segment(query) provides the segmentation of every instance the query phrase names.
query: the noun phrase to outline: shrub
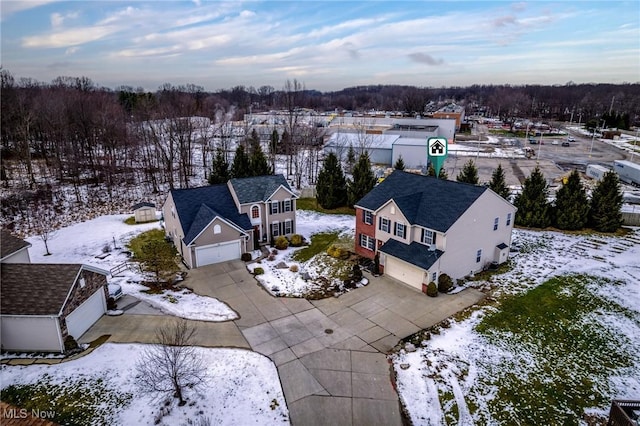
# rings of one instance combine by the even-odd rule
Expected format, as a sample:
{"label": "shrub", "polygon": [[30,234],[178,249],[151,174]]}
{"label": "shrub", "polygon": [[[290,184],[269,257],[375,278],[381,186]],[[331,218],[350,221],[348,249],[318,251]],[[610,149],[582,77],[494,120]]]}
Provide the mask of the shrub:
{"label": "shrub", "polygon": [[253,270],[253,274],[256,275],[260,275],[264,274],[264,269],[260,267],[257,267]]}
{"label": "shrub", "polygon": [[453,287],[453,281],[449,275],[445,274],[441,274],[438,278],[438,289],[440,292],[445,293],[450,292]]}
{"label": "shrub", "polygon": [[241,260],[245,262],[251,261],[252,260],[252,256],[251,253],[246,252],[241,255]]}
{"label": "shrub", "polygon": [[359,282],[360,281],[362,280],[363,274],[361,269],[359,265],[355,264],[352,269],[352,276],[354,280]]}
{"label": "shrub", "polygon": [[327,250],[327,254],[331,256],[332,257],[339,259],[347,259],[349,256],[349,251],[343,248],[333,245],[331,245]]}
{"label": "shrub", "polygon": [[274,254],[270,254],[267,258],[268,261],[273,261],[275,260],[275,256]]}
{"label": "shrub", "polygon": [[290,245],[293,247],[299,247],[303,245],[304,239],[301,234],[295,234],[291,236],[291,240]]}
{"label": "shrub", "polygon": [[271,250],[271,255],[275,255],[274,256],[278,254],[278,250],[274,248],[274,249]]}
{"label": "shrub", "polygon": [[77,350],[79,347],[77,342],[74,338],[73,336],[69,335],[65,338],[64,343],[65,351],[67,352]]}
{"label": "shrub", "polygon": [[435,282],[434,283],[433,281],[429,283],[427,287],[427,295],[431,297],[437,297],[438,295],[438,288]]}
{"label": "shrub", "polygon": [[288,248],[289,244],[289,243],[285,236],[278,236],[275,241],[275,245],[276,249],[280,250],[284,250]]}
{"label": "shrub", "polygon": [[117,309],[117,305],[115,300],[113,297],[109,297],[107,300],[107,309],[112,311]]}
{"label": "shrub", "polygon": [[297,264],[294,264],[290,266],[289,270],[292,272],[298,272],[299,268]]}

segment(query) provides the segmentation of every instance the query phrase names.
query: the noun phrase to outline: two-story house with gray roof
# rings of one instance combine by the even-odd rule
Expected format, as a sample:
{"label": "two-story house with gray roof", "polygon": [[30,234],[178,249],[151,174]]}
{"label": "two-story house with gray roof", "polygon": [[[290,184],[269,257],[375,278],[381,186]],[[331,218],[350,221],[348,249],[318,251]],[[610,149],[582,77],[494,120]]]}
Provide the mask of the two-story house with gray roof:
{"label": "two-story house with gray roof", "polygon": [[166,234],[174,243],[187,266],[193,268],[240,258],[243,253],[252,251],[259,242],[270,242],[272,238],[282,235],[289,236],[295,232],[295,201],[297,197],[282,174],[233,179],[224,184],[188,189],[180,189],[171,191],[163,206],[164,225]]}
{"label": "two-story house with gray roof", "polygon": [[355,249],[358,254],[373,259],[377,252],[380,256],[380,262],[384,273],[422,291],[426,291],[426,285],[444,272],[454,279],[481,271],[493,262],[502,263],[507,260],[516,210],[514,206],[487,187],[478,186],[398,171],[394,172],[356,203],[356,234]]}

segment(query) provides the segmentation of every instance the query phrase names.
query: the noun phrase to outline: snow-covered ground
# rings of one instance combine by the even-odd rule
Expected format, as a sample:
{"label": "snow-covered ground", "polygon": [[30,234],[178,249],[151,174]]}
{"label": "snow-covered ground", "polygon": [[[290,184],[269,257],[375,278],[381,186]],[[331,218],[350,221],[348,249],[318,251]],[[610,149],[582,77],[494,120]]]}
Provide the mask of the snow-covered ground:
{"label": "snow-covered ground", "polygon": [[[133,225],[128,225],[123,222],[130,215],[105,215],[59,229],[48,242],[51,255],[47,256],[43,241],[37,235],[24,239],[33,245],[29,250],[32,263],[82,263],[109,271],[114,267],[130,260],[126,252],[126,244],[133,238],[143,232],[160,228],[159,222]],[[123,293],[128,294],[145,301],[166,313],[187,319],[210,321],[224,321],[236,319],[238,315],[225,304],[214,298],[197,295],[187,290],[179,291],[166,291],[162,294],[150,294],[145,292],[148,288],[138,283],[143,281],[143,275],[134,269],[124,271],[116,277],[109,277],[109,283],[121,285]]]}
{"label": "snow-covered ground", "polygon": [[[465,425],[497,423],[494,408],[501,395],[511,390],[500,378],[512,373],[521,377],[538,373],[536,366],[541,364],[540,353],[544,353],[544,348],[534,348],[538,356],[530,348],[514,345],[508,341],[493,341],[477,331],[476,327],[484,317],[500,308],[487,306],[477,308],[469,317],[431,335],[416,352],[401,351],[392,357],[397,377],[398,391],[414,424],[437,425],[454,422]],[[603,307],[583,320],[593,323],[615,336],[621,336],[629,345],[624,349],[632,354],[632,366],[615,371],[608,379],[608,383],[596,383],[597,388],[608,399],[637,399],[640,395],[640,321],[640,230],[636,229],[625,237],[591,236],[521,230],[514,230],[514,241],[521,250],[513,259],[514,267],[507,273],[492,277],[491,282],[477,283],[473,285],[494,288],[493,297],[523,294],[553,277],[583,275],[593,277],[594,282],[588,286],[589,291],[601,298],[629,310],[625,312],[613,312]],[[601,404],[587,409],[590,414],[606,416],[609,404]],[[538,380],[551,382],[558,380],[553,367]],[[578,423],[580,419],[567,412],[572,424]],[[585,361],[583,367],[588,374],[592,366]],[[580,359],[588,359],[586,354],[575,354]]]}
{"label": "snow-covered ground", "polygon": [[207,380],[205,389],[198,393],[187,390],[187,405],[179,407],[175,398],[171,398],[170,404],[165,405],[164,400],[153,400],[152,396],[141,393],[136,384],[136,364],[145,345],[137,344],[122,344],[108,343],[99,347],[90,354],[75,360],[55,365],[1,366],[2,388],[15,384],[47,383],[52,385],[71,386],[75,391],[91,387],[96,383],[100,383],[100,388],[108,389],[99,396],[105,400],[96,407],[98,411],[91,424],[137,425],[183,425],[200,424],[223,425],[266,425],[289,424],[288,412],[275,366],[269,359],[257,353],[245,350],[217,348],[196,348],[207,367]]}

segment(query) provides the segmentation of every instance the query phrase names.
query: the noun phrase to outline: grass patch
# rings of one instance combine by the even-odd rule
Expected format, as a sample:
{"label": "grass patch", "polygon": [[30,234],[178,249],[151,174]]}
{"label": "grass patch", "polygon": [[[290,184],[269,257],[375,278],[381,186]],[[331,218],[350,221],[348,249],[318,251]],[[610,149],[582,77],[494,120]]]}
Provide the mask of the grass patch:
{"label": "grass patch", "polygon": [[638,315],[610,301],[603,299],[590,290],[590,285],[611,285],[604,279],[581,275],[554,277],[523,295],[505,298],[498,311],[487,315],[476,327],[476,331],[484,335],[498,347],[507,348],[515,357],[499,366],[493,366],[484,386],[497,386],[497,393],[490,403],[492,416],[502,424],[557,424],[560,419],[575,419],[570,424],[576,424],[583,414],[585,408],[608,405],[611,392],[607,381],[616,371],[633,365],[633,346],[627,338],[611,331],[596,319],[601,315],[622,315],[640,323]]}
{"label": "grass patch", "polygon": [[318,205],[316,198],[301,198],[296,201],[296,208],[300,210],[309,210],[327,214],[351,215],[355,215],[355,209],[351,207],[341,207],[334,209],[325,209]]}
{"label": "grass patch", "polygon": [[134,216],[131,216],[126,219],[125,219],[124,223],[128,225],[134,225],[136,224]]}
{"label": "grass patch", "polygon": [[135,257],[141,257],[143,253],[143,247],[147,244],[154,241],[160,241],[165,242],[165,234],[163,230],[159,229],[154,229],[147,231],[140,234],[131,240],[128,244],[129,249],[130,249]]}
{"label": "grass patch", "polygon": [[300,250],[296,251],[293,255],[293,259],[299,262],[303,262],[307,261],[316,255],[327,250],[329,246],[338,240],[338,232],[330,232],[326,233],[320,233],[312,235],[310,245]]}
{"label": "grass patch", "polygon": [[58,384],[51,383],[51,376],[44,375],[38,383],[22,385],[12,385],[0,391],[0,399],[4,401],[25,409],[29,412],[38,411],[46,413],[48,419],[63,425],[112,425],[118,408],[126,406],[132,398],[132,394],[123,392],[109,388],[103,379],[87,378],[66,381]]}

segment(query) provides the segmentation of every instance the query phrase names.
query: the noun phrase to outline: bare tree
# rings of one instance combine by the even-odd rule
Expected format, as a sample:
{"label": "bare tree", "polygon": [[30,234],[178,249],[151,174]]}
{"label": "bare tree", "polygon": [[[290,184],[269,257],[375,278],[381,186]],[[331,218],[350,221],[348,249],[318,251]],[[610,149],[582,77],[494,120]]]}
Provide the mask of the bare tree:
{"label": "bare tree", "polygon": [[192,346],[196,330],[186,319],[176,319],[168,324],[156,329],[156,338],[158,343],[151,345],[143,351],[136,364],[137,378],[137,384],[142,392],[160,398],[167,396],[172,396],[178,399],[180,406],[186,405],[185,390],[197,391],[205,386],[208,377],[206,365],[197,347]]}
{"label": "bare tree", "polygon": [[56,236],[56,215],[47,206],[43,206],[36,211],[32,208],[28,209],[30,210],[27,215],[31,223],[30,224],[35,233],[43,242],[45,246],[45,256],[51,255],[48,245],[48,242]]}

